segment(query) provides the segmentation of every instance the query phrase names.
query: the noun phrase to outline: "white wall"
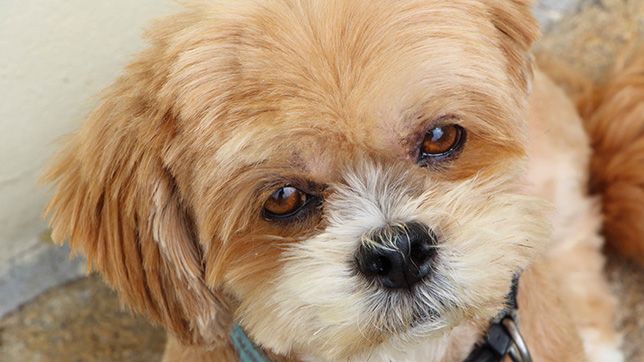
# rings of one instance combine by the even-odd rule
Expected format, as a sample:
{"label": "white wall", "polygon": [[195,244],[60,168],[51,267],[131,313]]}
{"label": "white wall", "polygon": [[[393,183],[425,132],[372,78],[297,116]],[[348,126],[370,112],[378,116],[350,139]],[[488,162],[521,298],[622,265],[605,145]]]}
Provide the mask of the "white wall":
{"label": "white wall", "polygon": [[46,199],[46,191],[35,186],[44,161],[51,157],[57,138],[75,129],[96,100],[95,95],[116,76],[121,68],[142,45],[141,34],[143,25],[151,18],[167,12],[170,6],[167,1],[156,0],[1,0],[0,6],[0,263],[28,248],[45,228],[40,212]]}
{"label": "white wall", "polygon": [[150,19],[170,12],[177,6],[167,0],[0,0],[0,297],[9,293],[2,277],[8,270],[46,245],[38,240],[47,229],[41,215],[43,206],[47,199],[47,190],[37,186],[37,180],[45,162],[54,153],[56,140],[77,128],[96,100],[96,94],[113,80],[135,52],[143,46],[141,35],[144,26]]}

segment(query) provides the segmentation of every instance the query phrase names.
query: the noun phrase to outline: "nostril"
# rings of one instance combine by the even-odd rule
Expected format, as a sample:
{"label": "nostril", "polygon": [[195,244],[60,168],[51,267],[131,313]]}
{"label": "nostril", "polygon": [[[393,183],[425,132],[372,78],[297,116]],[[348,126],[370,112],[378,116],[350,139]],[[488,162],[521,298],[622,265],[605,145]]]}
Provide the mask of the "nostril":
{"label": "nostril", "polygon": [[383,276],[388,274],[391,269],[391,262],[384,256],[380,255],[376,255],[370,259],[367,266],[367,270],[370,274]]}
{"label": "nostril", "polygon": [[420,265],[424,263],[434,254],[433,245],[423,242],[415,242],[411,244],[410,254],[410,258],[416,265]]}

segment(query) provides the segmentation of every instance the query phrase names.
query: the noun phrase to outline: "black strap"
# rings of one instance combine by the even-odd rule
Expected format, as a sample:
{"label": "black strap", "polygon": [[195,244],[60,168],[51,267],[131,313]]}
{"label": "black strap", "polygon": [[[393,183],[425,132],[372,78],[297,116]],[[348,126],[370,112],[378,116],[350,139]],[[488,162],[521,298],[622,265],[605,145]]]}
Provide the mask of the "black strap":
{"label": "black strap", "polygon": [[508,318],[515,319],[518,306],[517,299],[519,274],[516,274],[513,279],[511,289],[506,298],[506,308],[497,315],[491,323],[486,334],[483,339],[470,353],[464,362],[501,362],[508,354],[513,344],[513,340],[509,332],[503,324],[503,321]]}

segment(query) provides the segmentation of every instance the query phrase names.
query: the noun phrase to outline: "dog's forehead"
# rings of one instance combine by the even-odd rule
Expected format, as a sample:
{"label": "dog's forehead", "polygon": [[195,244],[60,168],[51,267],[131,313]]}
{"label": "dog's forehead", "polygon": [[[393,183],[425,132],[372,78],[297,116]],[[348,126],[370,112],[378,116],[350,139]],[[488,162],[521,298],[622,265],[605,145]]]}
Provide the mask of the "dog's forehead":
{"label": "dog's forehead", "polygon": [[373,130],[375,120],[390,122],[415,115],[402,113],[428,111],[418,108],[430,106],[430,111],[445,107],[441,100],[453,95],[462,95],[467,92],[494,93],[493,87],[508,80],[504,70],[506,60],[497,47],[489,45],[495,30],[488,18],[481,1],[452,1],[405,1],[401,2],[365,1],[340,2],[312,1],[283,2],[285,8],[267,6],[254,12],[239,34],[236,58],[239,81],[237,87],[252,105],[265,104],[271,110],[283,111],[282,118],[295,122],[318,119],[327,122],[335,122],[337,128],[355,128],[357,132],[364,133],[360,126]]}
{"label": "dog's forehead", "polygon": [[[497,117],[502,110],[497,101],[508,97],[508,75],[505,71],[507,59],[493,42],[497,33],[488,18],[487,9],[483,1],[360,1],[283,1],[257,4],[220,23],[215,29],[219,34],[198,43],[198,47],[180,56],[176,78],[191,87],[178,97],[188,111],[206,120],[196,129],[212,131],[211,139],[222,140],[216,157],[223,162],[235,155],[236,165],[254,164],[279,157],[283,160],[299,159],[302,166],[314,159],[317,164],[331,163],[338,153],[354,148],[354,152],[371,152],[384,157],[409,158],[407,140],[433,120],[445,114],[471,114],[470,119],[484,120]],[[509,127],[481,122],[480,127]],[[491,118],[481,112],[498,113]],[[194,71],[198,64],[198,80]]]}

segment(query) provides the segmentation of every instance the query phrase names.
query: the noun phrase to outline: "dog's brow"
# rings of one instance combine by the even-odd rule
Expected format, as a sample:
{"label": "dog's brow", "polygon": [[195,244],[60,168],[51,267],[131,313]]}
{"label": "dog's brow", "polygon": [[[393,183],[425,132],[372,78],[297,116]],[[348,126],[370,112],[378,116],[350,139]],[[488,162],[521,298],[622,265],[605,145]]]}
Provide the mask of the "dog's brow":
{"label": "dog's brow", "polygon": [[215,159],[220,163],[225,163],[231,159],[230,155],[237,155],[243,152],[243,150],[249,146],[255,137],[257,132],[250,130],[246,132],[239,132],[234,134],[220,146],[215,155]]}

